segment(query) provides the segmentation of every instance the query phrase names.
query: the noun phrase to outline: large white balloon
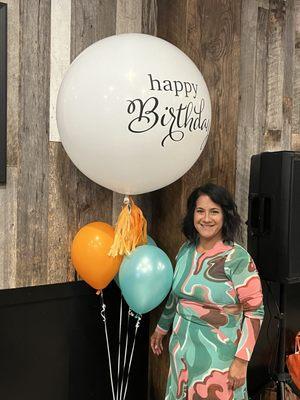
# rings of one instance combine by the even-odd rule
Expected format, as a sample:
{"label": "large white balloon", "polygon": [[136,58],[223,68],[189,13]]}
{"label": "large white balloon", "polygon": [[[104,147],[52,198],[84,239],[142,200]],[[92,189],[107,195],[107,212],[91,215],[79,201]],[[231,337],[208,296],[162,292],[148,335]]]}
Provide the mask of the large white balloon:
{"label": "large white balloon", "polygon": [[155,190],[174,182],[188,171],[198,158],[207,140],[211,117],[211,105],[208,89],[200,72],[193,62],[180,50],[168,42],[150,35],[140,34],[122,34],[103,39],[95,43],[82,52],[72,63],[61,84],[57,102],[57,123],[63,146],[73,162],[84,174],[97,183],[114,191],[125,194],[139,194]]}

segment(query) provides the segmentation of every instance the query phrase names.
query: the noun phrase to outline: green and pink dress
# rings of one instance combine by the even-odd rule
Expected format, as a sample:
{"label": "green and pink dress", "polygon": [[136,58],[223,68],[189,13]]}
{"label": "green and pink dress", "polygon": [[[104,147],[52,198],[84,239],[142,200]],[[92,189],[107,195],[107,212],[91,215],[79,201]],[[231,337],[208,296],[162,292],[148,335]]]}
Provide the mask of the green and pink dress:
{"label": "green and pink dress", "polygon": [[170,366],[165,400],[220,400],[247,399],[247,389],[245,385],[233,391],[228,388],[228,372],[234,357],[249,361],[258,336],[264,313],[262,297],[261,283],[255,266],[248,252],[242,247],[235,243],[224,243],[220,241],[212,249],[201,254],[197,252],[195,246],[187,243],[183,245],[178,254],[172,289],[156,329],[163,333],[167,332],[172,324],[172,333],[169,344],[170,360]]}

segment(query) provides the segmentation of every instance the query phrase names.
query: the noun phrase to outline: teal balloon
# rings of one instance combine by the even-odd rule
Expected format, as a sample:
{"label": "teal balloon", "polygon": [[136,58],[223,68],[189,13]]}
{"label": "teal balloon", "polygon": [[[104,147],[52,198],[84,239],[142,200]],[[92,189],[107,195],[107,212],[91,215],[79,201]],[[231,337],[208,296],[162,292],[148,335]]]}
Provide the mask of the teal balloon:
{"label": "teal balloon", "polygon": [[173,276],[173,270],[171,262],[167,255],[159,248],[152,245],[144,245],[136,248],[130,255],[125,257],[121,264],[119,272],[119,282],[122,293],[127,303],[132,310],[139,314],[147,313],[159,305],[164,299],[171,288]]}
{"label": "teal balloon", "polygon": [[147,235],[147,245],[150,245],[157,246],[156,242],[153,240],[151,236]]}
{"label": "teal balloon", "polygon": [[[151,236],[147,235],[147,245],[157,246],[156,242],[153,240]],[[120,289],[119,277],[119,274],[118,272],[114,278],[115,282]]]}

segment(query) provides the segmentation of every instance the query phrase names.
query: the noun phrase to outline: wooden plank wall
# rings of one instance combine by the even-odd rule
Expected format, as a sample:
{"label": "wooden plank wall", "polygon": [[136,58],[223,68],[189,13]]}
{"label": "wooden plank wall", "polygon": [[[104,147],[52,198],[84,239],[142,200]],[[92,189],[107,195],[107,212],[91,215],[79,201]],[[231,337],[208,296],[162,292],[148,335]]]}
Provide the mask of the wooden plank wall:
{"label": "wooden plank wall", "polygon": [[[299,0],[276,0],[242,1],[241,20],[240,91],[236,161],[237,165],[236,184],[236,201],[243,219],[247,220],[248,202],[248,193],[250,162],[251,155],[265,151],[288,150],[299,150],[299,99],[299,31],[300,27],[299,18]],[[246,245],[246,229],[244,229],[243,241]]]}

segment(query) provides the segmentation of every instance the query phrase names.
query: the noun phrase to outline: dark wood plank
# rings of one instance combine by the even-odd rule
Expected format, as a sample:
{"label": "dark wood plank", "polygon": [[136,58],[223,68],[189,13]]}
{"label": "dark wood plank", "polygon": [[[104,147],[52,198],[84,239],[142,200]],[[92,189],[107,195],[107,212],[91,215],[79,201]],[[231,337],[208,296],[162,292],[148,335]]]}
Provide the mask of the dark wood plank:
{"label": "dark wood plank", "polygon": [[20,1],[20,24],[21,28],[20,37],[20,96],[21,102],[20,111],[19,150],[19,169],[17,202],[18,200],[17,233],[17,276],[16,280],[17,286],[26,286],[42,284],[46,282],[47,268],[48,198],[48,126],[49,92],[50,40],[50,1],[39,2],[33,1]]}
{"label": "dark wood plank", "polygon": [[72,0],[71,15],[71,58],[73,59],[82,51],[87,47],[98,40],[115,34],[116,30],[116,0],[92,0],[88,1],[84,0]]}
{"label": "dark wood plank", "polygon": [[19,84],[20,74],[19,51],[19,31],[20,27],[19,20],[20,16],[19,7],[19,0],[10,0],[8,3],[8,46],[9,50],[8,55],[8,63],[7,78],[8,82],[7,87],[7,166],[18,166],[18,141],[19,119]]}
{"label": "dark wood plank", "polygon": [[195,0],[189,2],[187,18],[187,53],[200,69],[208,86],[212,104],[212,123],[208,141],[199,159],[183,178],[185,187],[184,199],[186,199],[192,188],[209,180],[224,185],[234,194],[235,184],[235,154],[233,150],[235,147],[237,127],[239,84],[240,31],[240,2],[222,1],[217,0],[199,2]]}
{"label": "dark wood plank", "polygon": [[141,0],[143,1],[142,6],[142,33],[150,34],[154,36],[157,36],[157,21],[158,7],[157,0]]}

